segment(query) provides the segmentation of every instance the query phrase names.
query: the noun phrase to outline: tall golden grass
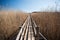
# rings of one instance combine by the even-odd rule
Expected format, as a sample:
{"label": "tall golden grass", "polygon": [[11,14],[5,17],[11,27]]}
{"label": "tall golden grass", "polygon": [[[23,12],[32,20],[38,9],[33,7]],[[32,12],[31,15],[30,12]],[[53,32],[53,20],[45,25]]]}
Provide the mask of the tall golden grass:
{"label": "tall golden grass", "polygon": [[19,12],[9,11],[0,11],[0,40],[4,40],[14,33],[18,28],[19,30],[19,26],[21,26],[24,22],[27,17],[27,14],[23,12]]}
{"label": "tall golden grass", "polygon": [[34,19],[36,23],[40,29],[40,32],[49,40],[60,40],[60,12],[35,12],[31,14],[33,19]]}

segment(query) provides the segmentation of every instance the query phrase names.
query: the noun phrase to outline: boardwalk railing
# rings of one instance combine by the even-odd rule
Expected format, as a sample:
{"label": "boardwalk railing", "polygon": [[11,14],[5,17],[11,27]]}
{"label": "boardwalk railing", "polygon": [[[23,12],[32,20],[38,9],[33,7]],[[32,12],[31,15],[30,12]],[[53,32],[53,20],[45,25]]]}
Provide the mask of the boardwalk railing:
{"label": "boardwalk railing", "polygon": [[[32,21],[34,25],[33,25],[35,33],[36,35],[37,33],[36,28],[38,27],[39,28],[36,24],[34,20],[33,19],[32,17]],[[40,33],[42,32],[38,32],[41,37],[43,37],[44,40],[48,40]]]}

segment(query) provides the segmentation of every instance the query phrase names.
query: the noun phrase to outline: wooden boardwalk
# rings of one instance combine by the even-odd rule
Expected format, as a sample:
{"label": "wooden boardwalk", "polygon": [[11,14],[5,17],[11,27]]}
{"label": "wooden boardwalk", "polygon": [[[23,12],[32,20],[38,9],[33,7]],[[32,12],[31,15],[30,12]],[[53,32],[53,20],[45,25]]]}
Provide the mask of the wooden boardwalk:
{"label": "wooden boardwalk", "polygon": [[48,40],[37,30],[38,28],[36,24],[33,19],[32,20],[30,13],[22,27],[21,28],[16,38],[16,40]]}

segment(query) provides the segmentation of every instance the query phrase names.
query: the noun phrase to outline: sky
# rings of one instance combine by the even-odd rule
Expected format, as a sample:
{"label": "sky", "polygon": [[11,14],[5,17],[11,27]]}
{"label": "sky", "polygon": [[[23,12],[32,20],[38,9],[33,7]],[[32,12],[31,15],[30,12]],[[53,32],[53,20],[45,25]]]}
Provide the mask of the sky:
{"label": "sky", "polygon": [[60,0],[0,0],[0,10],[11,10],[9,9],[20,10],[29,12],[38,11],[42,11],[47,9],[51,9],[55,10],[56,6],[56,4],[58,4],[57,7],[58,10],[60,10]]}

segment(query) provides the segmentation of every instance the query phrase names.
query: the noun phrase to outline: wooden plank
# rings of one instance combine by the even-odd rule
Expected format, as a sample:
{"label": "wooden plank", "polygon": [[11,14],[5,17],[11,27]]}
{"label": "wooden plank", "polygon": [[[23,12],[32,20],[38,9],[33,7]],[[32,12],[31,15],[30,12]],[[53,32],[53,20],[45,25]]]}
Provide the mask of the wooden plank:
{"label": "wooden plank", "polygon": [[25,26],[21,36],[20,40],[23,40],[26,29],[26,28]]}
{"label": "wooden plank", "polygon": [[27,40],[28,31],[28,27],[27,26],[26,32],[24,38],[24,40]]}
{"label": "wooden plank", "polygon": [[21,28],[16,38],[16,40],[20,40],[19,39],[22,33],[23,29],[26,24],[28,20],[28,17],[25,22]]}

